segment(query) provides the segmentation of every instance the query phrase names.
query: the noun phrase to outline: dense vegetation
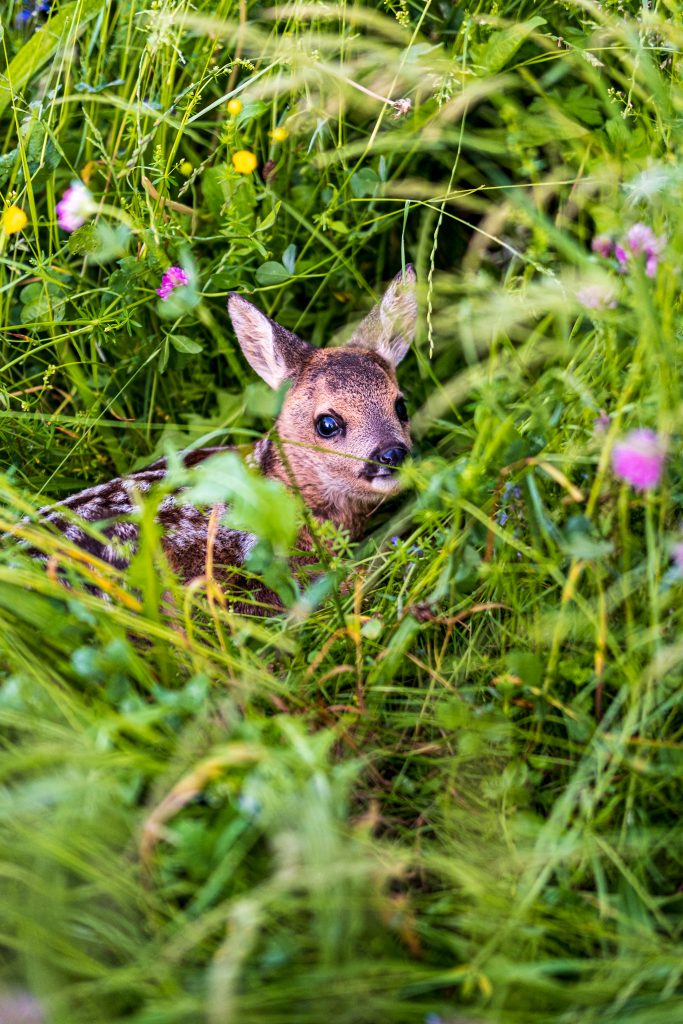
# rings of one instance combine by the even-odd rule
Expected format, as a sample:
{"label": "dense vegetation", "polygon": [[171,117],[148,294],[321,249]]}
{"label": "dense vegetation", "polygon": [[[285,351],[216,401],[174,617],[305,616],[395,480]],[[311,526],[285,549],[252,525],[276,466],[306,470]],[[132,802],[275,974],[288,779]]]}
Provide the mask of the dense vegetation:
{"label": "dense vegetation", "polygon": [[[682,11],[678,3],[399,0],[267,6],[247,0],[77,0],[47,4],[8,2],[1,45],[0,432],[0,773],[0,1020],[86,1024],[286,1024],[454,1024],[461,1020],[507,1024],[675,1024],[683,1016],[681,514],[683,169]],[[262,543],[253,569],[281,589],[289,610],[275,619],[237,617],[210,580],[180,588],[161,558],[153,494],[140,509],[142,547],[126,574],[96,563],[34,518],[39,506],[189,445],[245,442],[269,428],[277,400],[243,362],[224,309],[227,291],[237,290],[316,345],[334,342],[408,260],[420,279],[420,335],[398,374],[410,399],[417,448],[401,496],[358,545],[328,528],[324,580],[300,592],[282,554],[284,514],[254,480],[248,510]],[[80,179],[94,208],[71,233],[58,226],[55,204]],[[190,281],[163,300],[155,293],[168,266],[181,266]],[[655,466],[646,483],[627,468],[630,456]]]}

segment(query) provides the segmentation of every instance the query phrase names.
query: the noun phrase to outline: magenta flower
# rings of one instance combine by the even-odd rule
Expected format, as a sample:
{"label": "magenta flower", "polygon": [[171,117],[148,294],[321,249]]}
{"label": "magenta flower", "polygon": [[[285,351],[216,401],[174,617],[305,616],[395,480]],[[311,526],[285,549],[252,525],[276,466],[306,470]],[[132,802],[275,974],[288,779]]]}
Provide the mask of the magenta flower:
{"label": "magenta flower", "polygon": [[647,252],[656,244],[657,240],[652,231],[649,227],[641,223],[637,223],[628,230],[626,237],[626,241],[632,253],[637,255],[643,252]]}
{"label": "magenta flower", "polygon": [[610,238],[604,235],[600,235],[593,238],[591,246],[593,252],[605,258],[609,257],[612,251],[613,244]]}
{"label": "magenta flower", "polygon": [[623,270],[631,258],[642,255],[646,256],[645,271],[647,276],[651,278],[655,276],[659,260],[666,243],[666,236],[655,236],[651,228],[641,223],[636,223],[628,231],[623,242],[615,247],[615,255]]}
{"label": "magenta flower", "polygon": [[171,266],[163,274],[160,287],[156,291],[162,301],[167,300],[175,288],[189,284],[189,278],[186,272],[180,266]]}
{"label": "magenta flower", "polygon": [[658,486],[662,475],[666,454],[664,442],[655,432],[649,429],[638,429],[632,431],[614,446],[612,454],[612,466],[616,476],[632,485],[635,489],[643,491],[650,490]]}
{"label": "magenta flower", "polygon": [[83,225],[97,209],[96,203],[87,187],[80,181],[73,181],[69,188],[65,191],[62,198],[56,205],[56,210],[59,226],[64,230],[70,233]]}
{"label": "magenta flower", "polygon": [[616,259],[619,263],[621,268],[624,270],[629,259],[629,255],[626,251],[621,245],[617,244],[614,251]]}

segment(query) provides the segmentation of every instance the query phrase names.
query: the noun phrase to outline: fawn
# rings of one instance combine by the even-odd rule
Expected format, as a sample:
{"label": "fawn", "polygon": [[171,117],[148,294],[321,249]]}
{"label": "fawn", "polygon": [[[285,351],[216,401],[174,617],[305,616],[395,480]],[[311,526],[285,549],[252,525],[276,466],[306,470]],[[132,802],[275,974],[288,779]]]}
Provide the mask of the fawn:
{"label": "fawn", "polygon": [[[367,516],[398,487],[397,470],[411,449],[408,414],[394,371],[408,350],[415,331],[417,312],[414,268],[410,265],[391,282],[380,302],[361,321],[350,340],[340,348],[317,349],[275,322],[238,294],[229,296],[228,309],[240,347],[252,368],[275,390],[287,381],[289,385],[276,424],[278,446],[269,435],[256,442],[249,460],[265,475],[297,488],[315,519],[332,521],[356,538],[361,535]],[[145,469],[87,489],[39,512],[43,520],[53,524],[82,549],[120,568],[126,567],[137,543],[136,494],[144,493],[166,474],[166,462],[162,458]],[[211,559],[216,577],[227,584],[246,586],[234,569],[242,565],[257,539],[253,534],[220,525],[215,516],[210,530],[210,512],[182,503],[182,491],[162,498],[156,517],[163,530],[162,545],[170,565],[186,582],[207,572],[207,546],[211,545]],[[185,452],[183,462],[188,468],[227,448],[205,448]],[[246,584],[254,600],[278,606],[276,596],[258,583]],[[76,516],[98,525],[105,542],[99,541],[79,527]],[[311,551],[311,537],[303,529],[298,540],[298,549]]]}

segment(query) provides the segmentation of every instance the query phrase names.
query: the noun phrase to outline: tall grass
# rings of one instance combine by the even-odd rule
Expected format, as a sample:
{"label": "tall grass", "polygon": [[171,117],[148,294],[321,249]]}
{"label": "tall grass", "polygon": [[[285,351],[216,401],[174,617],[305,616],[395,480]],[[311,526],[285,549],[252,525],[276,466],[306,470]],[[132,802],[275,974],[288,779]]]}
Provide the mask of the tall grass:
{"label": "tall grass", "polygon": [[[47,21],[14,1],[3,12],[0,193],[29,217],[25,229],[0,237],[0,470],[0,725],[1,1021],[18,1024],[20,1005],[52,1022],[454,1024],[459,1020],[523,1024],[676,1024],[682,1017],[681,595],[680,542],[683,195],[679,4],[417,2],[262,5],[250,1],[80,0],[56,4]],[[162,560],[152,498],[140,511],[142,548],[125,575],[86,558],[32,516],[39,506],[190,444],[248,442],[271,425],[275,401],[244,365],[225,313],[226,292],[236,290],[317,345],[335,340],[408,259],[420,278],[421,334],[399,373],[410,400],[417,445],[402,497],[356,546],[330,529],[327,582],[298,593],[282,560],[265,558],[261,571],[290,589],[289,609],[274,619],[237,617],[211,584],[180,588]],[[653,428],[669,447],[662,483],[643,494],[614,476],[609,453],[630,428]],[[653,277],[638,256],[625,265],[590,251],[595,235],[621,240],[636,222],[667,239]],[[71,236],[58,229],[54,205],[70,182],[83,177],[102,210]],[[184,265],[192,284],[165,304],[154,293],[168,264]],[[270,537],[277,512],[255,499],[256,531]],[[238,149],[255,153],[259,170],[240,176],[231,162]]]}

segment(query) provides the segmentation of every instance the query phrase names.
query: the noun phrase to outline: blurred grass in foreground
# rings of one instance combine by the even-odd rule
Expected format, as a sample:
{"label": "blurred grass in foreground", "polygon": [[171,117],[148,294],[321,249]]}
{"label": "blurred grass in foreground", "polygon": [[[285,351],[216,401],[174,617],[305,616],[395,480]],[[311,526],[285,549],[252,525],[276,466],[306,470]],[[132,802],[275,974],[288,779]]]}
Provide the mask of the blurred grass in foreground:
{"label": "blurred grass in foreground", "polygon": [[[288,5],[76,0],[41,16],[38,4],[12,2],[3,13],[0,190],[6,206],[25,211],[27,226],[0,236],[0,531],[9,535],[0,555],[0,841],[1,1021],[162,1024],[336,1023],[677,1024],[682,1019],[681,580],[681,382],[681,6],[669,1],[648,12],[635,3],[417,3]],[[318,345],[344,331],[406,259],[415,262],[421,284],[421,337],[399,374],[410,399],[417,444],[403,497],[356,547],[331,531],[328,582],[301,594],[271,544],[278,522],[254,488],[255,528],[264,539],[262,570],[291,594],[288,614],[273,620],[237,618],[210,584],[179,588],[161,559],[152,498],[141,510],[142,549],[125,576],[90,561],[25,515],[43,504],[188,444],[243,443],[269,427],[275,400],[249,373],[226,322],[225,293],[236,289]],[[613,477],[612,444],[633,428],[652,428],[669,449],[661,484],[643,494]],[[590,251],[596,235],[621,243],[639,222],[664,239],[654,275],[637,254],[625,263]],[[71,236],[58,229],[54,205],[74,178],[85,180],[103,211]],[[154,292],[169,264],[184,266],[192,284],[165,304]],[[256,155],[258,171],[239,175],[231,157],[242,149]],[[31,561],[18,538],[48,554],[48,564]]]}

